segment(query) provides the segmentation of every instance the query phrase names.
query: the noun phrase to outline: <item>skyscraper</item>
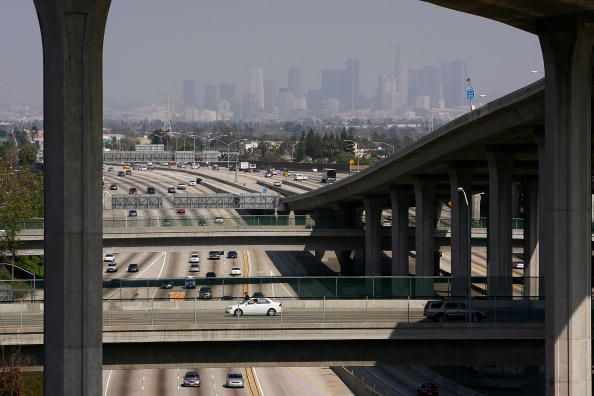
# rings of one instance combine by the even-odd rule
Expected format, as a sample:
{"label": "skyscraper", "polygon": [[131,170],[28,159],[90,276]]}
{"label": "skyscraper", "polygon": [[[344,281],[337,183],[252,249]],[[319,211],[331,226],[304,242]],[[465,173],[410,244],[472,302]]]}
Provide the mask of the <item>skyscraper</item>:
{"label": "skyscraper", "polygon": [[408,103],[408,66],[405,51],[400,47],[398,47],[396,53],[394,72],[394,75],[396,79],[396,89],[398,93],[400,106],[406,107]]}
{"label": "skyscraper", "polygon": [[300,71],[297,67],[293,67],[289,70],[288,79],[288,89],[293,92],[295,96],[299,96],[303,94],[302,88],[301,75]]}
{"label": "skyscraper", "polygon": [[388,111],[396,110],[399,106],[399,94],[396,88],[397,84],[397,80],[395,76],[391,75],[381,75],[378,77],[377,100],[377,106],[379,110],[383,110]]}
{"label": "skyscraper", "polygon": [[196,96],[196,80],[183,80],[183,102],[185,107],[188,108],[196,107],[197,103]]}
{"label": "skyscraper", "polygon": [[222,83],[220,84],[219,85],[219,99],[221,100],[225,100],[231,103],[236,99],[236,88],[234,83]]}
{"label": "skyscraper", "polygon": [[287,88],[283,88],[279,90],[278,102],[278,106],[279,116],[281,120],[287,120],[293,117],[295,110],[295,95],[292,90],[290,90]]}
{"label": "skyscraper", "polygon": [[323,99],[334,98],[339,99],[341,92],[341,86],[343,78],[344,70],[336,69],[323,69],[321,77],[321,88]]}
{"label": "skyscraper", "polygon": [[264,110],[264,93],[263,72],[262,68],[254,68],[251,73],[250,86],[250,93],[252,94],[255,101],[257,111],[261,111]]}
{"label": "skyscraper", "polygon": [[216,111],[218,108],[218,100],[219,102],[217,86],[213,84],[210,84],[205,86],[204,102],[204,106],[206,109]]}
{"label": "skyscraper", "polygon": [[409,89],[408,100],[409,104],[416,104],[417,97],[422,96],[426,96],[430,98],[430,107],[438,107],[438,102],[441,96],[441,74],[439,68],[436,66],[427,65],[417,70],[410,70],[409,77]]}
{"label": "skyscraper", "polygon": [[452,108],[466,104],[465,92],[466,86],[466,81],[468,77],[468,68],[467,63],[460,61],[453,61],[455,62],[445,63],[445,62],[441,64],[441,77],[443,88],[443,96],[447,107]]}
{"label": "skyscraper", "polygon": [[351,58],[346,59],[346,66],[343,75],[343,80],[341,85],[340,106],[342,111],[350,111],[359,107],[360,98],[359,83],[359,59]]}
{"label": "skyscraper", "polygon": [[264,110],[267,112],[274,112],[276,107],[276,103],[278,95],[278,88],[275,82],[270,80],[264,80]]}

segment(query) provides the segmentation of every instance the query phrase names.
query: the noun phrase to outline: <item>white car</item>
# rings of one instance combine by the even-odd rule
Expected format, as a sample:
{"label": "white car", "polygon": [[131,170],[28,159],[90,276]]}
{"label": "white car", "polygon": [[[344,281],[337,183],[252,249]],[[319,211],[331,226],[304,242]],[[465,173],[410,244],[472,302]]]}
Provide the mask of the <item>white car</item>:
{"label": "white car", "polygon": [[178,190],[186,190],[187,185],[184,183],[179,183],[177,187]]}
{"label": "white car", "polygon": [[225,386],[228,388],[243,388],[244,386],[244,379],[242,373],[238,371],[231,371],[227,374],[227,378]]}
{"label": "white car", "polygon": [[197,253],[193,253],[190,258],[189,261],[191,263],[198,263],[200,262],[200,258],[198,254]]}
{"label": "white car", "polygon": [[115,260],[115,255],[111,253],[109,253],[105,255],[103,261],[106,262],[114,262]]}
{"label": "white car", "polygon": [[196,163],[193,163],[191,166],[192,169],[199,169],[200,167],[200,165]]}
{"label": "white car", "polygon": [[281,187],[282,186],[282,182],[277,180],[276,179],[273,183],[273,186],[277,187]]}
{"label": "white car", "polygon": [[106,272],[110,273],[117,272],[117,263],[113,262],[111,262],[107,265]]}
{"label": "white car", "polygon": [[231,270],[230,275],[240,275],[242,274],[241,269],[240,267],[233,267]]}
{"label": "white car", "polygon": [[305,175],[300,173],[298,173],[294,175],[294,181],[301,181],[306,180],[309,178]]}
{"label": "white car", "polygon": [[224,219],[220,216],[217,216],[216,218],[215,216],[214,223],[220,224],[224,223]]}
{"label": "white car", "polygon": [[193,180],[192,180],[188,182],[188,185],[191,186],[196,186],[196,182]]}
{"label": "white car", "polygon": [[274,301],[268,298],[251,298],[244,302],[228,306],[225,310],[226,314],[234,316],[251,315],[264,315],[273,316],[282,311],[282,304]]}
{"label": "white car", "polygon": [[190,267],[189,272],[200,272],[200,267],[198,263],[192,263]]}

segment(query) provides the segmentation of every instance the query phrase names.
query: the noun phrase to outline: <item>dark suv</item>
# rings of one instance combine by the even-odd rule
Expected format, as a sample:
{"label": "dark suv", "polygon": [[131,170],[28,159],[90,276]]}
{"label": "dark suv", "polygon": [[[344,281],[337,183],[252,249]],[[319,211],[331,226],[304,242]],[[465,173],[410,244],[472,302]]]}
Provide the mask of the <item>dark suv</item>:
{"label": "dark suv", "polygon": [[147,190],[147,194],[155,194],[155,188],[153,187],[148,187]]}
{"label": "dark suv", "polygon": [[128,267],[127,271],[130,272],[138,272],[139,270],[139,265],[135,263],[131,263],[133,264],[129,264]]}

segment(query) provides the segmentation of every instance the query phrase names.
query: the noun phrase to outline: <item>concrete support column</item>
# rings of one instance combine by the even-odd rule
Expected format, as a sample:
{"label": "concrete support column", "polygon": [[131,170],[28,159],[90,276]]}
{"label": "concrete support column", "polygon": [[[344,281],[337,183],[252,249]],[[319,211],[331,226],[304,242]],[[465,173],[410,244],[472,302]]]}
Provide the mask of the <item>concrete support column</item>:
{"label": "concrete support column", "polygon": [[292,210],[290,210],[288,216],[288,225],[291,226],[295,226],[296,224],[295,212]]}
{"label": "concrete support column", "polygon": [[539,287],[540,268],[539,263],[539,237],[538,194],[538,182],[534,179],[525,179],[522,183],[522,190],[524,198],[524,237],[523,242],[524,270],[524,297],[538,297],[540,292]]}
{"label": "concrete support column", "polygon": [[381,275],[381,257],[382,253],[381,246],[381,224],[380,224],[382,209],[382,198],[367,198],[363,199],[365,211],[365,276],[377,276]]}
{"label": "concrete support column", "polygon": [[[434,276],[434,239],[436,227],[435,218],[435,207],[434,203],[435,195],[435,182],[420,178],[414,181],[414,188],[416,211],[415,247],[416,253],[416,258],[415,275],[418,277],[430,277]],[[422,280],[416,280],[416,291],[417,297],[429,297],[433,295],[433,281],[424,279]]]}
{"label": "concrete support column", "polygon": [[488,294],[492,297],[511,298],[512,292],[512,174],[513,156],[508,152],[494,149],[487,153],[489,173],[489,200],[487,270],[488,280]]}
{"label": "concrete support column", "polygon": [[481,198],[482,194],[476,194],[472,195],[472,219],[475,220],[479,220],[481,216]]}
{"label": "concrete support column", "polygon": [[392,212],[392,228],[391,232],[392,252],[392,257],[391,276],[409,276],[409,221],[408,212],[412,194],[410,188],[404,187],[392,187],[390,190],[390,196]]}
{"label": "concrete support column", "polygon": [[544,214],[540,219],[544,223],[541,250],[541,265],[545,265],[546,310],[545,327],[546,349],[546,373],[547,395],[592,395],[591,320],[591,175],[592,63],[594,39],[594,21],[575,18],[541,21],[539,35],[545,66],[545,137],[546,181],[541,199],[544,205]]}
{"label": "concrete support column", "polygon": [[44,232],[45,265],[47,269],[45,281],[44,328],[44,394],[49,395],[100,395],[102,384],[102,274],[101,266],[102,246],[101,166],[102,162],[102,55],[104,31],[110,0],[34,0],[42,33],[44,72],[44,127],[45,131],[44,154],[45,219]]}
{"label": "concrete support column", "polygon": [[[469,289],[468,278],[471,274],[470,217],[469,219],[472,202],[467,200],[471,200],[472,182],[472,169],[457,165],[452,165],[449,170],[451,202],[452,202],[451,213],[452,220],[451,229],[451,261],[452,291],[453,295],[458,297],[467,296]],[[457,191],[461,187],[465,192]],[[464,192],[466,196],[465,200]]]}

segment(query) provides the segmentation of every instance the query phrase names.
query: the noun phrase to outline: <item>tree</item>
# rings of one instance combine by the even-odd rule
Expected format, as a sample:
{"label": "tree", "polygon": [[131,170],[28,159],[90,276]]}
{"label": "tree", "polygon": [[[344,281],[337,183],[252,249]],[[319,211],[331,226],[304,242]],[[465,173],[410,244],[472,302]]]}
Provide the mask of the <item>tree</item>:
{"label": "tree", "polygon": [[37,149],[33,144],[27,143],[20,147],[19,154],[18,152],[19,161],[22,166],[29,167],[34,165],[36,161],[37,157]]}
{"label": "tree", "polygon": [[39,174],[35,173],[29,168],[25,168],[21,170],[14,170],[6,161],[0,161],[0,231],[0,254],[11,256],[13,263],[16,256],[15,254],[17,247],[16,237],[22,228],[25,221],[35,217],[43,217],[43,179]]}

